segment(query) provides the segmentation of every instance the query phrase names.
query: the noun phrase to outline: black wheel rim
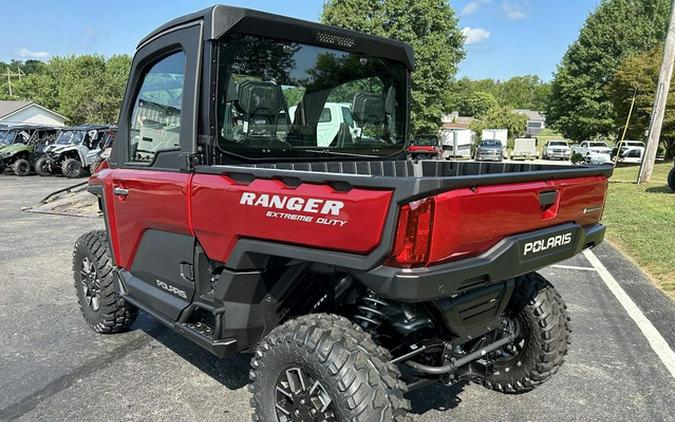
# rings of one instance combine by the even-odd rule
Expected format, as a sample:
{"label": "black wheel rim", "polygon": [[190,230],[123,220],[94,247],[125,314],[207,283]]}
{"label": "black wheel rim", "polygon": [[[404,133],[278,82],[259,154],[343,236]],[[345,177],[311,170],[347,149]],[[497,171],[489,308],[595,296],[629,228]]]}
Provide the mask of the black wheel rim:
{"label": "black wheel rim", "polygon": [[98,277],[96,269],[89,257],[84,257],[82,260],[82,267],[80,272],[81,276],[81,284],[84,298],[88,306],[92,311],[97,312],[100,308],[100,280]]}
{"label": "black wheel rim", "polygon": [[278,422],[305,422],[324,421],[331,422],[337,420],[332,406],[333,402],[321,382],[299,367],[293,367],[287,369],[280,374],[276,386],[276,413]]}

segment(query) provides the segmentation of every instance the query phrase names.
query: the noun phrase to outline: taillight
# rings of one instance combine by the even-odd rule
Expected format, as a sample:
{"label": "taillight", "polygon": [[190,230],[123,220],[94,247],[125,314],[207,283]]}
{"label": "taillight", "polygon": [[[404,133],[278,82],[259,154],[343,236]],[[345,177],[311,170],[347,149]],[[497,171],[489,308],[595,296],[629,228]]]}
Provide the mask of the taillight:
{"label": "taillight", "polygon": [[428,258],[431,239],[431,233],[433,220],[434,200],[431,198],[421,200],[412,202],[401,207],[399,217],[394,246],[391,256],[387,263],[391,265],[405,267],[411,267],[425,264]]}

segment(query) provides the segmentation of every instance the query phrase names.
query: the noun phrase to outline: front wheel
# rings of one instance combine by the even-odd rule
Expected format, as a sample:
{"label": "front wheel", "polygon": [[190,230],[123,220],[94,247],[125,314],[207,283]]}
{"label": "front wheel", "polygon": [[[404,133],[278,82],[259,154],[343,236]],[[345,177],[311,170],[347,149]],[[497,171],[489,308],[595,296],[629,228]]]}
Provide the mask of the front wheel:
{"label": "front wheel", "polygon": [[560,295],[546,279],[537,273],[530,273],[517,279],[515,290],[507,311],[509,319],[517,326],[518,338],[501,352],[501,356],[494,361],[484,381],[486,387],[504,393],[521,393],[529,391],[552,377],[562,365],[568,348],[570,332],[569,321],[565,305]]}
{"label": "front wheel", "polygon": [[252,368],[250,375],[252,382],[250,389],[253,394],[251,402],[254,412],[254,420],[286,422],[297,421],[408,421],[407,410],[409,403],[403,396],[406,386],[399,378],[400,374],[396,366],[387,363],[391,358],[388,352],[375,344],[370,336],[346,319],[335,315],[311,314],[290,321],[278,327],[262,340],[251,363]]}
{"label": "front wheel", "polygon": [[107,234],[103,231],[92,231],[81,236],[76,242],[73,254],[73,267],[75,287],[80,308],[85,320],[96,332],[106,334],[126,331],[136,319],[138,312],[137,308],[125,301],[113,288],[113,272],[112,257],[108,244]]}
{"label": "front wheel", "polygon": [[18,158],[12,165],[12,169],[17,176],[28,176],[30,173],[31,167],[30,163],[27,159],[23,158]]}
{"label": "front wheel", "polygon": [[50,163],[48,158],[44,156],[39,158],[38,159],[35,164],[35,170],[38,175],[44,177],[44,176],[48,176],[51,174],[50,169]]}
{"label": "front wheel", "polygon": [[82,164],[79,160],[72,158],[66,158],[62,163],[61,168],[62,174],[68,178],[76,178],[82,176]]}

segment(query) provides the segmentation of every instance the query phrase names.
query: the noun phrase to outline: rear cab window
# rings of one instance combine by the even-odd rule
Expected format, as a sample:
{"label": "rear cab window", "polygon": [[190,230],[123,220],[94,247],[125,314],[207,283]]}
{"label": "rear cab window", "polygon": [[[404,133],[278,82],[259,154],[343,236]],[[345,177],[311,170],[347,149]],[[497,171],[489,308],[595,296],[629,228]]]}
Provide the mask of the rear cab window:
{"label": "rear cab window", "polygon": [[362,153],[376,155],[389,155],[402,149],[405,142],[407,90],[407,70],[401,62],[334,49],[249,35],[232,33],[219,40],[218,57],[218,90],[217,109],[218,131],[217,145],[220,151],[248,159],[300,158],[325,157],[325,152]]}

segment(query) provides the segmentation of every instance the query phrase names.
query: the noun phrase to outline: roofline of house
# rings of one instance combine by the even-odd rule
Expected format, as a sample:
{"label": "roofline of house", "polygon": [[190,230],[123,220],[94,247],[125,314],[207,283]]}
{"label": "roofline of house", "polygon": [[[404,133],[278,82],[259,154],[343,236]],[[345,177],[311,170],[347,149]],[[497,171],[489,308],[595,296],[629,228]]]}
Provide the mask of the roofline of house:
{"label": "roofline of house", "polygon": [[31,106],[34,105],[42,109],[63,119],[65,123],[67,119],[66,117],[62,115],[39,104],[32,101],[31,100],[28,104],[3,116],[0,116],[0,119],[4,119],[22,111]]}

